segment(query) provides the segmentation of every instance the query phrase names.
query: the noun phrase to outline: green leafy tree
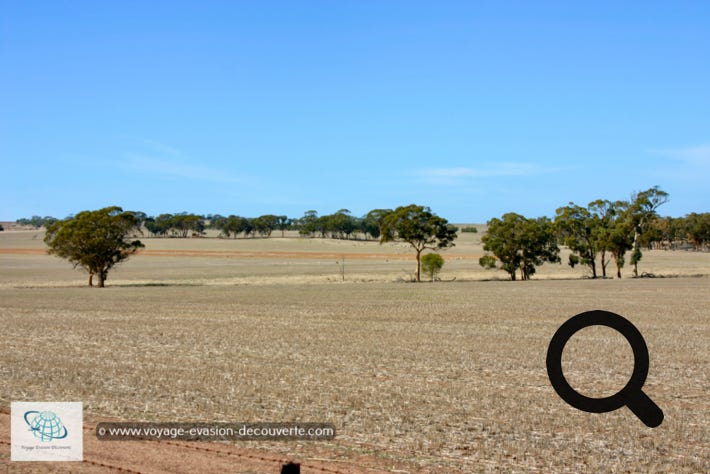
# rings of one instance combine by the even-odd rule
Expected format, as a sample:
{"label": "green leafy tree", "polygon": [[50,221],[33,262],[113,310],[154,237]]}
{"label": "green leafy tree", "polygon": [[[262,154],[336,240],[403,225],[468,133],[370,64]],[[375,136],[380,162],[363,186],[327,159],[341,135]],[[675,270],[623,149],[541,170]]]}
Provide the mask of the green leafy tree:
{"label": "green leafy tree", "polygon": [[401,206],[384,216],[381,227],[380,244],[395,241],[403,241],[408,243],[415,249],[417,263],[415,276],[417,282],[421,281],[421,254],[425,249],[434,250],[444,249],[454,246],[454,241],[457,236],[455,228],[444,219],[431,212],[431,208],[412,204],[408,206]]}
{"label": "green leafy tree", "polygon": [[245,218],[233,215],[219,219],[216,223],[223,236],[228,238],[231,236],[236,239],[241,228],[241,220]]}
{"label": "green leafy tree", "polygon": [[695,213],[691,213],[684,219],[686,223],[686,234],[688,239],[694,246],[696,250],[700,250],[706,247],[710,242],[710,213],[703,213],[699,214]]}
{"label": "green leafy tree", "polygon": [[173,215],[169,222],[170,229],[175,236],[186,238],[192,233],[194,235],[200,235],[204,232],[205,226],[203,217],[195,214],[183,213]]}
{"label": "green leafy tree", "polygon": [[436,253],[430,253],[421,257],[422,266],[422,270],[425,274],[429,276],[431,282],[433,282],[435,278],[440,272],[444,265],[444,260],[442,256]]}
{"label": "green leafy tree", "polygon": [[58,220],[51,216],[47,216],[43,217],[34,215],[30,218],[25,218],[17,219],[16,223],[20,225],[30,225],[36,228],[44,227],[47,228]]}
{"label": "green leafy tree", "polygon": [[644,191],[639,192],[634,195],[629,208],[629,216],[634,232],[631,261],[633,268],[633,276],[638,278],[638,264],[642,257],[641,246],[641,235],[649,228],[649,222],[657,216],[657,209],[669,200],[669,194],[655,186]]}
{"label": "green leafy tree", "polygon": [[154,236],[166,236],[172,226],[173,218],[173,214],[161,214],[156,217],[148,217],[145,222],[145,226],[147,230],[151,232]]}
{"label": "green leafy tree", "polygon": [[597,278],[596,256],[599,252],[598,228],[601,224],[599,215],[592,212],[587,208],[569,202],[570,205],[556,209],[555,225],[558,233],[564,243],[571,251],[569,262],[570,266],[574,267],[578,263],[589,266],[592,273],[592,278]]}
{"label": "green leafy tree", "polygon": [[375,209],[368,212],[368,213],[363,220],[368,233],[374,238],[379,238],[382,233],[382,227],[385,217],[392,212],[392,209]]}
{"label": "green leafy tree", "polygon": [[254,231],[263,237],[268,237],[272,234],[273,230],[277,229],[279,225],[279,217],[274,215],[269,214],[267,215],[263,215],[252,220],[253,223]]}
{"label": "green leafy tree", "polygon": [[208,227],[212,229],[216,229],[222,231],[226,223],[228,218],[222,215],[218,214],[207,216]]}
{"label": "green leafy tree", "polygon": [[303,236],[312,236],[316,233],[318,218],[318,212],[314,210],[309,210],[304,213],[304,216],[298,219],[299,234]]}
{"label": "green leafy tree", "polygon": [[515,280],[518,271],[522,280],[529,280],[536,271],[536,267],[548,262],[553,263],[559,263],[559,251],[552,222],[546,217],[531,219],[515,213],[506,213],[501,219],[495,218],[488,221],[488,228],[486,233],[482,238],[484,251],[491,252],[494,256],[486,255],[479,259],[479,264],[486,268],[496,268],[496,262],[500,262],[500,268],[510,275],[511,280]]}
{"label": "green leafy tree", "polygon": [[93,275],[98,276],[98,286],[103,287],[109,270],[144,246],[139,240],[130,241],[125,238],[135,230],[138,221],[133,212],[124,212],[120,207],[115,206],[93,211],[84,211],[71,218],[55,222],[47,230],[44,241],[49,246],[49,253],[68,260],[75,266],[83,269],[89,273],[88,285],[93,287]]}
{"label": "green leafy tree", "polygon": [[357,228],[357,223],[355,218],[351,216],[350,210],[342,209],[334,214],[326,216],[324,216],[326,230],[330,233],[331,237],[342,239],[349,239],[350,237]]}
{"label": "green leafy tree", "polygon": [[599,240],[602,248],[611,253],[616,266],[616,274],[617,278],[622,278],[621,270],[625,263],[625,254],[632,248],[633,238],[632,227],[628,212],[629,203],[625,201],[616,201],[610,205],[609,212],[611,216],[608,222],[603,235]]}
{"label": "green leafy tree", "polygon": [[281,215],[277,217],[277,227],[281,232],[281,238],[285,237],[285,231],[290,229],[292,225],[293,221],[293,220],[289,218],[285,215]]}

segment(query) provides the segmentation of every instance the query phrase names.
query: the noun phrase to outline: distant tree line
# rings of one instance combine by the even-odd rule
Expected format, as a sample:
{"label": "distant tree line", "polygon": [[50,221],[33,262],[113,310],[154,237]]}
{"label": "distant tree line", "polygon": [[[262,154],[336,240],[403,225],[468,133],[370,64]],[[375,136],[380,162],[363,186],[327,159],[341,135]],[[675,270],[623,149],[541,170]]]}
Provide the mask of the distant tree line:
{"label": "distant tree line", "polygon": [[364,240],[379,239],[381,232],[381,226],[384,215],[393,211],[389,209],[376,209],[361,217],[354,217],[348,209],[342,209],[334,213],[321,216],[314,210],[309,210],[300,218],[290,218],[285,215],[268,214],[252,218],[235,215],[224,216],[219,214],[200,215],[187,213],[163,214],[153,217],[141,212],[134,212],[141,225],[155,237],[178,237],[203,236],[206,229],[214,229],[220,231],[220,238],[239,238],[270,237],[277,230],[283,238],[287,230],[297,231],[301,237]]}
{"label": "distant tree line", "polygon": [[[458,229],[434,213],[427,207],[412,204],[392,210],[374,210],[361,219],[352,217],[349,211],[343,210],[322,218],[314,211],[307,212],[303,219],[293,221],[285,216],[266,215],[251,219],[234,216],[202,216],[187,213],[173,214],[162,214],[156,217],[148,216],[144,212],[125,211],[117,205],[93,211],[84,211],[63,220],[55,220],[47,229],[44,240],[50,253],[70,261],[76,267],[84,270],[89,274],[88,284],[92,287],[94,275],[98,276],[98,286],[103,287],[110,270],[143,247],[142,241],[129,239],[144,227],[155,235],[172,235],[185,238],[190,234],[201,235],[205,230],[205,220],[228,237],[243,233],[247,235],[255,233],[268,237],[276,229],[284,230],[295,226],[303,236],[319,233],[321,237],[348,238],[358,231],[371,236],[380,235],[380,243],[399,241],[409,243],[416,253],[416,280],[420,282],[422,251],[444,249],[452,246]],[[425,262],[425,269],[433,280],[443,265],[443,260],[440,256],[429,255]]]}
{"label": "distant tree line", "polygon": [[143,212],[138,212],[134,213],[138,218],[138,222],[154,236],[163,237],[169,236],[186,238],[192,236],[200,236],[204,234],[205,228],[205,221],[204,217],[199,215],[186,213],[170,214],[161,214],[155,217],[151,216],[146,216]]}
{"label": "distant tree line", "polygon": [[559,263],[559,245],[566,245],[571,252],[567,263],[573,268],[578,265],[588,268],[592,278],[606,277],[609,264],[613,262],[617,278],[621,278],[628,253],[633,276],[638,277],[638,265],[642,258],[642,248],[677,248],[682,245],[705,251],[710,244],[710,213],[697,214],[693,213],[681,218],[659,217],[657,213],[658,208],[668,201],[668,194],[656,186],[647,190],[635,193],[629,201],[611,201],[599,199],[583,206],[572,203],[557,209],[554,220],[545,217],[530,219],[515,213],[509,213],[489,221],[487,233],[482,238],[484,250],[490,252],[478,261],[484,268],[498,268],[507,272],[513,281],[519,276],[523,281],[529,279],[535,272],[536,267],[545,263]]}
{"label": "distant tree line", "polygon": [[[97,274],[101,286],[110,268],[126,258],[142,246],[141,242],[126,240],[146,231],[157,237],[201,237],[208,228],[219,230],[222,238],[271,237],[274,231],[280,231],[282,238],[287,230],[298,231],[300,236],[310,238],[355,239],[377,240],[381,243],[396,241],[408,243],[415,251],[417,265],[415,275],[417,282],[421,277],[423,252],[441,250],[453,246],[458,232],[476,232],[477,228],[470,226],[459,229],[435,214],[428,207],[412,204],[394,209],[375,209],[360,217],[353,216],[347,208],[321,217],[315,210],[309,210],[300,218],[269,214],[251,218],[234,215],[200,215],[186,212],[153,216],[137,211],[123,211],[119,206],[89,211],[61,220],[48,216],[16,220],[20,225],[45,226],[48,230],[45,240],[53,253],[68,259],[89,272],[90,278]],[[710,250],[710,213],[692,213],[680,218],[660,217],[656,211],[669,199],[668,193],[656,187],[635,193],[629,201],[596,200],[583,207],[572,202],[557,209],[554,220],[546,217],[530,218],[512,212],[488,221],[486,233],[481,239],[486,254],[478,260],[484,268],[504,270],[513,279],[529,280],[536,272],[537,267],[545,263],[560,263],[560,245],[566,246],[570,252],[567,263],[572,267],[581,266],[587,268],[592,278],[606,277],[612,263],[619,279],[628,255],[634,277],[639,276],[638,265],[642,258],[642,249],[678,249]],[[443,264],[437,257],[424,259],[426,273],[433,279]],[[102,239],[111,243],[107,249],[101,246]]]}
{"label": "distant tree line", "polygon": [[33,216],[30,218],[22,218],[16,220],[16,224],[26,226],[32,226],[36,228],[44,227],[48,227],[57,221],[59,219],[49,216],[42,217],[40,216]]}

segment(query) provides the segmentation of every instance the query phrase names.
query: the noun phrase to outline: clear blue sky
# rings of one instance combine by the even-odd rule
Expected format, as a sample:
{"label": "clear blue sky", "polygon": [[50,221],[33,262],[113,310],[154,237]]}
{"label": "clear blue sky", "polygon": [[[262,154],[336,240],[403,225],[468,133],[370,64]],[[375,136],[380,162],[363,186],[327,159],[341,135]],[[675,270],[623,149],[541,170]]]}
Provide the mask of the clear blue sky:
{"label": "clear blue sky", "polygon": [[672,198],[660,211],[667,216],[710,210],[710,1],[619,2],[389,1],[66,1],[0,0],[0,220],[10,220],[34,214],[60,216],[114,204],[151,214],[182,211],[253,216],[272,212],[297,217],[310,208],[326,214],[345,207],[360,216],[371,209],[418,203],[455,222],[483,222],[510,210],[532,216],[549,215],[570,200],[583,205],[596,198],[625,199],[633,192],[659,184]]}

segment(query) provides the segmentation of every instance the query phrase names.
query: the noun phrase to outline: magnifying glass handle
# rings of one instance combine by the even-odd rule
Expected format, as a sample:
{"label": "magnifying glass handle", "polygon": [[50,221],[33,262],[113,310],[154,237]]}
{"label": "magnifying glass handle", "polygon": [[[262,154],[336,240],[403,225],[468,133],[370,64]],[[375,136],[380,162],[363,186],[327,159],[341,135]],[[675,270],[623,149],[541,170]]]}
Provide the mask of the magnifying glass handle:
{"label": "magnifying glass handle", "polygon": [[646,426],[654,428],[660,425],[664,419],[664,415],[662,411],[643,391],[639,390],[627,398],[627,406]]}

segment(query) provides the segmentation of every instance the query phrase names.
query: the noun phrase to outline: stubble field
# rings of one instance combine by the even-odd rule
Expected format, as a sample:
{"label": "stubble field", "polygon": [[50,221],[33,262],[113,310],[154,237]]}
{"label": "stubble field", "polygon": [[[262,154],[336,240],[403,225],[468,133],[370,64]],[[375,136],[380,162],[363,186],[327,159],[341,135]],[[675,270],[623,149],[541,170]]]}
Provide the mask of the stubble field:
{"label": "stubble field", "polygon": [[[412,260],[405,246],[295,239],[234,242],[211,239],[148,239],[148,249],[111,275],[106,290],[82,288],[84,277],[62,261],[41,254],[41,240],[22,232],[0,235],[0,403],[7,409],[11,400],[83,400],[86,416],[95,419],[182,421],[313,421],[334,423],[338,431],[333,442],[238,443],[245,447],[302,461],[330,459],[345,471],[365,456],[372,467],[398,472],[710,472],[710,279],[706,277],[605,280],[570,279],[582,273],[562,266],[543,267],[539,282],[475,281],[504,275],[482,271],[475,260],[482,252],[476,236],[466,236],[448,258],[442,278],[457,281],[420,284],[401,283],[411,275]],[[602,415],[579,412],[562,401],[549,384],[544,359],[551,335],[570,316],[591,309],[606,309],[627,317],[640,329],[648,345],[651,365],[645,391],[665,411],[665,422],[657,429],[648,429],[626,408]],[[570,341],[563,360],[566,376],[580,391],[591,396],[607,396],[624,385],[634,366],[630,348],[619,334],[599,327],[582,330]],[[710,255],[690,252],[653,252],[644,256],[645,271],[668,275],[708,274]],[[7,466],[8,452],[1,450],[0,463]],[[341,272],[341,257],[345,254],[345,283]]]}

